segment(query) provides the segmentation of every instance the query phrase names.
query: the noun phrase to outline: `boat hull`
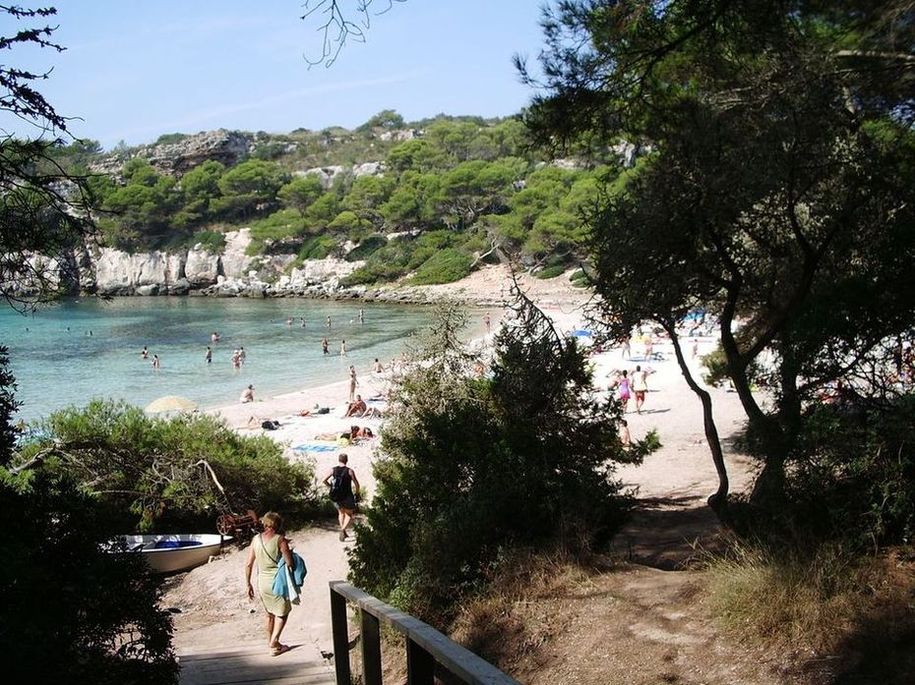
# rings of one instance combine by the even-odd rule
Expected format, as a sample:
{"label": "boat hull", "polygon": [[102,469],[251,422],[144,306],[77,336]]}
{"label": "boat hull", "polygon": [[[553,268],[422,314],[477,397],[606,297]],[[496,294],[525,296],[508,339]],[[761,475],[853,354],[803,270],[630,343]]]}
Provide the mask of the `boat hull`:
{"label": "boat hull", "polygon": [[187,570],[205,563],[219,551],[223,542],[231,538],[215,534],[161,534],[159,535],[127,535],[119,536],[116,541],[119,547],[129,552],[140,553],[154,573],[169,573]]}

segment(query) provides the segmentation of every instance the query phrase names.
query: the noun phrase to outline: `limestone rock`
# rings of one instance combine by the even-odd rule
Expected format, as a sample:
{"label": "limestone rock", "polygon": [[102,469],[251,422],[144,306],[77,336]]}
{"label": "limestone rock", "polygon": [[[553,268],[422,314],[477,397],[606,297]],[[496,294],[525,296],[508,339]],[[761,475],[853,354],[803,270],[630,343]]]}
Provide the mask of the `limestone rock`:
{"label": "limestone rock", "polygon": [[250,228],[244,228],[237,231],[232,231],[225,234],[226,245],[220,259],[220,267],[219,274],[231,278],[240,278],[246,274],[250,267],[251,257],[247,256],[246,251],[251,242]]}
{"label": "limestone rock", "polygon": [[95,273],[97,292],[102,295],[126,295],[136,293],[138,288],[151,285],[164,286],[167,282],[168,255],[161,251],[146,253],[129,254],[112,248],[100,248],[95,265]]}
{"label": "limestone rock", "polygon": [[383,162],[367,162],[353,166],[352,172],[354,177],[383,175],[385,168]]}
{"label": "limestone rock", "polygon": [[192,287],[198,287],[211,285],[215,283],[219,274],[220,256],[204,249],[201,245],[197,244],[188,252],[184,266],[184,276]]}
{"label": "limestone rock", "polygon": [[[182,175],[191,169],[208,160],[219,161],[228,167],[237,163],[247,156],[251,142],[250,134],[221,129],[188,136],[174,142],[142,146],[135,151],[133,156],[147,159],[154,168],[161,173],[172,175]],[[105,173],[116,176],[127,159],[120,155],[111,154],[90,165],[90,169],[97,173]]]}
{"label": "limestone rock", "polygon": [[303,176],[313,174],[318,176],[322,186],[325,190],[330,188],[336,176],[344,172],[344,167],[337,165],[325,167],[311,168],[296,173],[296,175]]}

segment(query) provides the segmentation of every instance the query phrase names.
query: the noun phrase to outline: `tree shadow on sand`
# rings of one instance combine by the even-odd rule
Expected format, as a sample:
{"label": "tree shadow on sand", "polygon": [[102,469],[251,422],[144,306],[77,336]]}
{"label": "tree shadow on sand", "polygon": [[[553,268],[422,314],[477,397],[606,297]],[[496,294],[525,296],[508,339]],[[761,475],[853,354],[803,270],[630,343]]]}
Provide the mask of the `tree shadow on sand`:
{"label": "tree shadow on sand", "polygon": [[712,510],[707,506],[703,497],[698,495],[650,498],[639,499],[630,519],[614,539],[611,547],[614,552],[629,561],[663,570],[681,570],[698,561],[706,553],[722,550],[725,545],[726,531]]}

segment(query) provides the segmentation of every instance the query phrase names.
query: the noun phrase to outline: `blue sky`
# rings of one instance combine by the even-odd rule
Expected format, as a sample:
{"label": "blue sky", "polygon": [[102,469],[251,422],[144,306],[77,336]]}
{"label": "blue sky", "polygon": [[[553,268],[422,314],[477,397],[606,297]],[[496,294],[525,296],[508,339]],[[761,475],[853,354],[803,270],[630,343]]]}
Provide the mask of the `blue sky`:
{"label": "blue sky", "polygon": [[[520,83],[510,58],[517,52],[534,60],[543,42],[539,25],[541,0],[412,0],[394,4],[389,12],[373,17],[364,43],[348,43],[332,67],[308,67],[303,55],[316,55],[320,47],[317,17],[302,22],[303,0],[232,0],[181,2],[174,0],[58,0],[56,40],[68,49],[61,54],[19,48],[2,56],[3,62],[40,71],[53,67],[51,77],[38,87],[60,114],[83,119],[70,124],[73,135],[99,140],[108,149],[122,140],[129,144],[149,143],[165,132],[191,133],[218,128],[287,132],[299,127],[317,130],[333,125],[354,128],[382,109],[395,109],[410,121],[439,113],[502,116],[517,112],[529,101],[533,91]],[[0,35],[9,35],[17,26],[3,18]],[[0,127],[22,133],[27,130],[0,118]],[[374,8],[385,8],[387,0],[375,0]]]}

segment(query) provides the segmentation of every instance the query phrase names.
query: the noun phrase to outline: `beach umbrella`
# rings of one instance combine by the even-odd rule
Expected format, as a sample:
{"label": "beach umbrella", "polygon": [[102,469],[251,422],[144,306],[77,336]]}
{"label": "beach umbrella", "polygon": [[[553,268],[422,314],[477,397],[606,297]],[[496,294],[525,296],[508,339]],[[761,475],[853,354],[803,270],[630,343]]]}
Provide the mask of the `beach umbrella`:
{"label": "beach umbrella", "polygon": [[158,398],[145,407],[145,412],[151,414],[174,412],[194,411],[197,407],[197,404],[188,398],[174,395],[169,395]]}

